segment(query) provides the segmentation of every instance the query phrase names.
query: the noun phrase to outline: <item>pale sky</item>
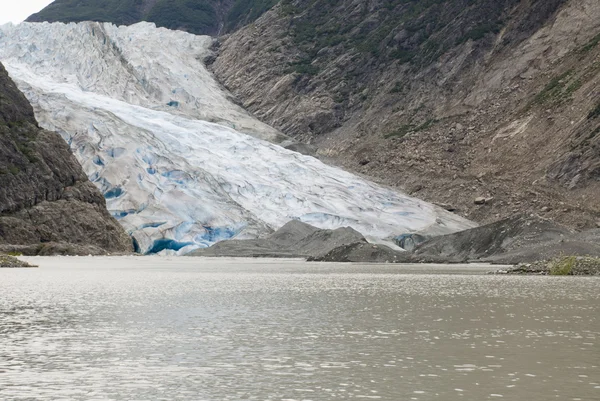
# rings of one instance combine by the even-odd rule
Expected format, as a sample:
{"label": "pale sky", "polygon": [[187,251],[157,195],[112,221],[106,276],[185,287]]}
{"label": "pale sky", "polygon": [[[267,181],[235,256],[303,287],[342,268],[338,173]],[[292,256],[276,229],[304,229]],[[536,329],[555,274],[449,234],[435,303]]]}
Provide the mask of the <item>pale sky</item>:
{"label": "pale sky", "polygon": [[0,0],[0,25],[4,24],[8,22],[12,22],[15,24],[20,23],[30,15],[39,11],[49,4],[53,2],[53,0]]}

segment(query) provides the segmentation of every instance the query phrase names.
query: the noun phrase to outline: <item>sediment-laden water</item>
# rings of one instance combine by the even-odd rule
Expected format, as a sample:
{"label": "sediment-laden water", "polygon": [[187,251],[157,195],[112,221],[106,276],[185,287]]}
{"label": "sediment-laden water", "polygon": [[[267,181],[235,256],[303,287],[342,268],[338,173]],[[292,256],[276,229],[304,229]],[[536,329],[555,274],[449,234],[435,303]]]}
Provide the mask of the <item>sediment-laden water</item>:
{"label": "sediment-laden water", "polygon": [[120,258],[31,258],[41,269],[0,270],[0,400],[354,400],[529,400],[600,400],[600,278],[511,277],[479,275],[489,268],[453,266],[447,274],[439,274],[448,267],[315,264],[296,261],[124,257]]}

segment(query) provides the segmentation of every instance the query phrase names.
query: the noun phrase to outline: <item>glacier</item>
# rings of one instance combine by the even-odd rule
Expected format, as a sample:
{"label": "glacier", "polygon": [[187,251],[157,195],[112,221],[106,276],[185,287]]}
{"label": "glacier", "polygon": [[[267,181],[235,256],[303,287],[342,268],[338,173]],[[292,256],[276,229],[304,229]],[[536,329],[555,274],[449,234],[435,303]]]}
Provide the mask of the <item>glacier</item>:
{"label": "glacier", "polygon": [[261,122],[235,103],[234,98],[214,79],[202,61],[211,51],[212,38],[159,28],[150,22],[118,27],[108,23],[84,22],[80,23],[27,23],[0,25],[0,60],[31,103],[41,127],[60,133],[68,143],[90,179],[104,194],[110,212],[133,237],[140,252],[181,254],[231,238],[254,238],[271,232],[294,218],[324,229],[350,226],[370,237],[384,239],[406,233],[440,235],[474,227],[473,223],[431,204],[379,185],[308,156],[284,148],[292,140],[275,129]]}

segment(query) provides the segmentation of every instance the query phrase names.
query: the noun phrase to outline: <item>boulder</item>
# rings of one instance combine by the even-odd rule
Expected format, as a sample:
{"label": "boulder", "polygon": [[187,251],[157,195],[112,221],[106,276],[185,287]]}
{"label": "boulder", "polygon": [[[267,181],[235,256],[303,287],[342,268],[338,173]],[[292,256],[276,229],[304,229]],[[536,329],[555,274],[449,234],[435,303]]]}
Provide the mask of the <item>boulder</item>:
{"label": "boulder", "polygon": [[485,205],[486,203],[486,198],[482,197],[478,197],[474,199],[474,204],[479,205]]}

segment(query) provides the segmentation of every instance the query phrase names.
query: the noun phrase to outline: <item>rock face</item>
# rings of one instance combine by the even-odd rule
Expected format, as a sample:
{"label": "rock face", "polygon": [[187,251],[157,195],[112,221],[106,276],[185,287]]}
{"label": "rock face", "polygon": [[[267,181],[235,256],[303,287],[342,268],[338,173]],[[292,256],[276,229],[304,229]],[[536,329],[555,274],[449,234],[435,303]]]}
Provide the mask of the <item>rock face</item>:
{"label": "rock face", "polygon": [[514,264],[519,263],[529,263],[541,260],[547,260],[561,255],[600,256],[600,230],[593,230],[580,233],[576,233],[566,227],[537,216],[525,216],[521,215],[483,226],[457,233],[431,239],[418,246],[414,253],[415,260],[427,260],[431,258],[448,262],[486,262]]}
{"label": "rock face", "polygon": [[600,230],[592,230],[576,233],[568,228],[537,216],[518,215],[502,221],[452,234],[432,238],[422,243],[413,251],[399,251],[383,245],[370,243],[358,232],[350,228],[342,228],[335,230],[322,230],[298,221],[291,221],[274,233],[264,238],[249,240],[232,240],[220,242],[209,248],[195,251],[189,256],[226,257],[261,257],[304,258],[310,261],[376,263],[480,263],[509,264],[530,263],[547,260],[565,255],[572,257],[600,257]]}
{"label": "rock face", "polygon": [[366,241],[360,233],[350,228],[341,228],[334,230],[322,230],[308,224],[294,220],[289,222],[272,234],[264,238],[245,240],[232,240],[220,242],[208,248],[192,252],[189,256],[247,257],[294,257],[299,258],[324,254],[339,246],[351,243]]}
{"label": "rock face", "polygon": [[408,252],[399,252],[386,246],[372,244],[365,241],[340,246],[333,249],[327,253],[313,257],[309,257],[307,261],[334,262],[374,263],[409,263],[416,262]]}
{"label": "rock face", "polygon": [[354,252],[350,258],[345,250],[360,245],[387,251],[392,255],[389,259],[394,260],[394,255],[401,253],[379,245],[375,246],[368,243],[362,234],[351,228],[347,227],[330,230],[322,230],[302,222],[293,220],[289,222],[268,237],[250,240],[233,240],[220,242],[207,249],[201,249],[193,252],[188,256],[237,257],[274,257],[305,258],[316,261],[342,261],[379,262],[381,258],[370,253],[362,253],[359,257]]}
{"label": "rock face", "polygon": [[111,252],[132,252],[132,244],[130,238],[106,210],[104,198],[85,175],[64,140],[57,134],[38,128],[32,107],[7,74],[4,66],[0,65],[0,248],[7,245],[28,246],[46,243],[69,243],[75,245],[89,245]]}
{"label": "rock face", "polygon": [[[320,155],[338,164],[439,204],[452,204],[461,215],[485,224],[521,212],[542,213],[572,228],[592,228],[600,215],[600,109],[598,92],[600,85],[600,3],[596,0],[456,0],[407,2],[403,1],[366,1],[286,0],[265,14],[257,22],[221,39],[219,55],[211,66],[218,78],[253,114],[286,134],[317,147]],[[492,203],[473,201],[476,197],[495,198]]]}

